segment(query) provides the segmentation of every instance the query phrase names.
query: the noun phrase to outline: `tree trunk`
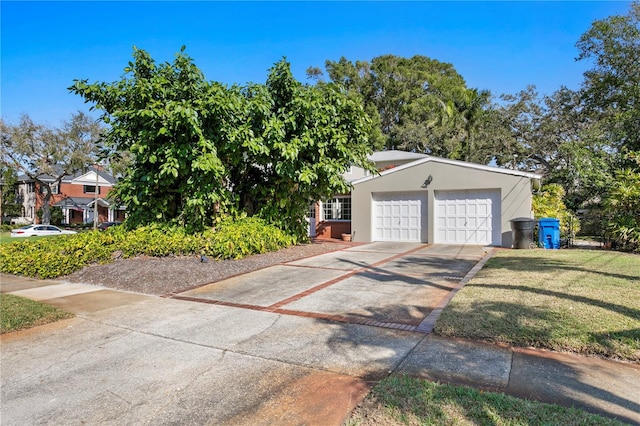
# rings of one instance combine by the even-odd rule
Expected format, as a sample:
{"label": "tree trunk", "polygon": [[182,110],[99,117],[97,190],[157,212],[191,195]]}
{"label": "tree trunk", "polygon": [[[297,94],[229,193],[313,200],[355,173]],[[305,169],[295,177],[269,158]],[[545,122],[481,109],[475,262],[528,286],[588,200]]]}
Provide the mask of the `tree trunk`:
{"label": "tree trunk", "polygon": [[44,191],[43,203],[42,210],[42,224],[46,225],[50,225],[50,210],[51,190],[50,186],[46,183],[45,185],[41,184]]}

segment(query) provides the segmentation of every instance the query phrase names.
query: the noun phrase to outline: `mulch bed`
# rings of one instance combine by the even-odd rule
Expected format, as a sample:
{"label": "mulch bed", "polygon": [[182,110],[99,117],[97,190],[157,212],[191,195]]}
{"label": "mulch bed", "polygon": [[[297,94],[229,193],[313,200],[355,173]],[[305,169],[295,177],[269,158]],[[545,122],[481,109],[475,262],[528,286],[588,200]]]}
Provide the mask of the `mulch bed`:
{"label": "mulch bed", "polygon": [[108,264],[90,266],[63,278],[70,282],[98,285],[114,289],[153,295],[163,295],[180,292],[240,274],[249,272],[271,266],[350,247],[355,244],[328,240],[317,240],[310,244],[289,247],[278,251],[250,256],[239,260],[216,260],[208,258],[206,262],[202,262],[200,256],[167,257],[159,258],[144,256],[127,259],[118,259]]}

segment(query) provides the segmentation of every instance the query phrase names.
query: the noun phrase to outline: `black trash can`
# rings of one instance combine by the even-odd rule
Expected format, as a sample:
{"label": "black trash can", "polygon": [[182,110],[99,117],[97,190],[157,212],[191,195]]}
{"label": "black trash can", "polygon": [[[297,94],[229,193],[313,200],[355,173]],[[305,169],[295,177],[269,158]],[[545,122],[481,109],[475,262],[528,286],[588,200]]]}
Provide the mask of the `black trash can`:
{"label": "black trash can", "polygon": [[533,245],[533,232],[536,222],[534,219],[526,218],[516,218],[511,220],[510,221],[512,230],[513,246],[514,249],[530,249]]}

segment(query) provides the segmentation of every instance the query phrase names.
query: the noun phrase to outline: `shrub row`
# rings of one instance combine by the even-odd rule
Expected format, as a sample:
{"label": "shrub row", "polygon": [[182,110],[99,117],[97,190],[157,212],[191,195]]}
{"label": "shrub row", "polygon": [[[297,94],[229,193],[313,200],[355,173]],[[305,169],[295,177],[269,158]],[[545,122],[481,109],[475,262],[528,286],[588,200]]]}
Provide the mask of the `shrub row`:
{"label": "shrub row", "polygon": [[94,231],[65,236],[18,241],[0,245],[0,271],[9,274],[37,277],[45,279],[58,277],[72,273],[88,265],[107,263],[118,257],[127,258],[139,255],[146,255],[158,257],[174,255],[186,255],[203,254],[216,259],[238,259],[249,255],[273,251],[295,244],[295,238],[257,218],[245,218],[235,219],[227,218],[220,221],[216,228],[197,234],[190,234],[181,228],[156,225],[147,226],[129,231],[122,227],[114,227],[102,232]]}

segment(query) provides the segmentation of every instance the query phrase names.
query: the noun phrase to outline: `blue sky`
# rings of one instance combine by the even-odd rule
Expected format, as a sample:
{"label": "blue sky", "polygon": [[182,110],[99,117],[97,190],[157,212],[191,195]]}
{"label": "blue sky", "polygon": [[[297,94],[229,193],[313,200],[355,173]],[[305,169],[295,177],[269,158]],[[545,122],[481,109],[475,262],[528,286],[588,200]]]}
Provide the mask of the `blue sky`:
{"label": "blue sky", "polygon": [[208,79],[228,84],[265,81],[268,67],[286,55],[297,79],[306,82],[305,70],[310,66],[323,67],[325,60],[338,60],[342,55],[351,60],[369,60],[384,53],[402,56],[424,55],[453,65],[471,87],[490,90],[494,94],[515,93],[534,83],[542,94],[550,94],[563,85],[576,90],[582,81],[582,73],[590,66],[586,61],[576,62],[576,42],[595,20],[626,13],[630,2],[505,2],[167,2],[79,2],[13,2],[4,0],[0,3],[1,23],[1,86],[0,113],[3,119],[15,124],[23,112],[39,122],[55,127],[77,110],[88,111],[89,105],[67,91],[74,79],[111,82],[119,79],[131,58],[132,46],[147,50],[157,62],[171,61],[182,45]]}

